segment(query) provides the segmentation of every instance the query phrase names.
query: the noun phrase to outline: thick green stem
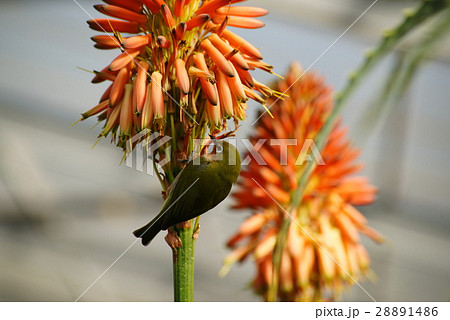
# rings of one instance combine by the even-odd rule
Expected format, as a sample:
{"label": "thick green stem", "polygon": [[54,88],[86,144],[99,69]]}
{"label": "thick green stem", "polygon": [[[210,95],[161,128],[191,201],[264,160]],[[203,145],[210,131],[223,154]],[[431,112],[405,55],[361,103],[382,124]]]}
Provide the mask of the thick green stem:
{"label": "thick green stem", "polygon": [[181,241],[181,247],[175,248],[173,250],[173,263],[174,297],[174,302],[190,302],[194,301],[194,253],[195,249],[194,228],[192,225],[191,221],[178,225],[179,227],[174,228],[176,233]]}

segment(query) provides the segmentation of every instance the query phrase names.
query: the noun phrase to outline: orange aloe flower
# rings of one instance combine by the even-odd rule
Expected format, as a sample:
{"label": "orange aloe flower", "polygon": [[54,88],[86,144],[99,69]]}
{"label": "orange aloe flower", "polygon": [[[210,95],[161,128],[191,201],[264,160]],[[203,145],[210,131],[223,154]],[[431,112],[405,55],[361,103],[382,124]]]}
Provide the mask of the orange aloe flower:
{"label": "orange aloe flower", "polygon": [[[280,300],[291,301],[334,300],[344,286],[354,284],[353,279],[359,281],[369,270],[370,260],[367,252],[361,243],[360,234],[364,234],[378,242],[383,238],[373,229],[368,226],[367,220],[355,206],[371,204],[375,199],[376,189],[366,178],[352,175],[361,169],[361,165],[355,162],[360,152],[352,147],[346,135],[347,130],[338,123],[330,134],[321,155],[325,165],[317,165],[308,182],[300,207],[294,208],[290,214],[296,221],[291,222],[281,260],[278,294]],[[253,255],[256,266],[256,275],[252,283],[255,291],[265,297],[272,280],[273,265],[272,256],[278,234],[286,215],[273,200],[288,209],[292,194],[297,190],[299,177],[303,174],[310,145],[305,148],[305,143],[316,137],[333,107],[332,90],[316,75],[307,72],[298,80],[302,69],[297,65],[292,65],[284,80],[279,81],[275,89],[288,94],[290,98],[279,100],[269,99],[269,103],[275,102],[271,109],[274,119],[264,114],[256,125],[256,133],[251,139],[253,146],[260,139],[296,139],[284,145],[264,143],[258,152],[267,165],[257,163],[254,158],[241,174],[240,187],[234,194],[235,208],[251,209],[255,212],[244,221],[235,235],[228,242],[228,246],[234,250],[225,260],[224,270],[228,269],[232,264]],[[287,148],[287,156],[280,158],[280,150]]]}
{"label": "orange aloe flower", "polygon": [[101,71],[94,71],[93,83],[110,82],[98,105],[82,114],[81,121],[97,114],[99,122],[104,121],[103,129],[99,137],[111,136],[114,143],[126,150],[126,141],[143,130],[149,133],[140,140],[154,132],[175,136],[184,143],[175,154],[187,153],[189,138],[202,138],[207,128],[213,134],[226,128],[226,119],[232,119],[236,123],[244,118],[248,99],[255,99],[262,104],[275,92],[261,84],[257,86],[249,71],[258,68],[272,73],[272,67],[261,61],[262,56],[258,49],[240,36],[228,30],[227,26],[243,28],[258,28],[265,25],[256,18],[266,15],[269,11],[254,7],[233,6],[238,0],[105,0],[105,4],[94,5],[95,9],[108,17],[88,21],[89,28],[110,34],[93,36],[94,46],[100,49],[117,49],[122,52]]}

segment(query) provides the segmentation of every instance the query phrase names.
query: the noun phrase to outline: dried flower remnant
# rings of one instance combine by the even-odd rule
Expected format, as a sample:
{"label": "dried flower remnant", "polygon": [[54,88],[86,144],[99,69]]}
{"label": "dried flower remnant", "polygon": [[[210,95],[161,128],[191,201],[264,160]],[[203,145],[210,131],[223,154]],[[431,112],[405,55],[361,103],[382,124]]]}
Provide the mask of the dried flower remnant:
{"label": "dried flower remnant", "polygon": [[249,71],[258,68],[272,73],[272,67],[261,61],[262,56],[258,49],[247,41],[231,31],[226,27],[257,28],[265,25],[256,18],[266,15],[268,11],[260,8],[244,6],[234,6],[241,0],[212,0],[208,1],[192,0],[109,0],[104,4],[94,5],[95,9],[108,17],[87,21],[91,29],[110,34],[93,36],[94,46],[100,49],[118,49],[122,52],[101,71],[96,71],[92,83],[111,82],[101,99],[101,103],[83,114],[81,121],[97,114],[99,122],[105,122],[100,137],[111,136],[113,142],[126,151],[126,140],[143,130],[148,132],[141,140],[156,132],[176,138],[178,150],[172,150],[173,154],[186,154],[191,139],[202,138],[208,130],[213,134],[227,128],[226,119],[233,119],[236,123],[244,118],[248,99],[253,99],[264,104],[269,97],[278,93],[263,85],[257,86]]}
{"label": "dried flower remnant", "polygon": [[[375,200],[376,188],[369,184],[368,178],[352,176],[362,168],[355,162],[360,152],[353,148],[346,137],[346,129],[339,124],[334,127],[321,154],[326,165],[317,166],[307,184],[301,205],[290,213],[296,221],[290,224],[286,244],[282,252],[278,298],[285,301],[314,301],[335,299],[343,287],[354,284],[353,279],[358,280],[368,273],[370,264],[369,255],[360,240],[360,234],[364,234],[378,242],[383,239],[376,231],[368,226],[367,219],[353,206],[370,204]],[[253,256],[256,266],[256,275],[252,283],[255,291],[267,298],[267,292],[272,280],[273,265],[272,256],[277,237],[286,215],[259,185],[263,187],[279,204],[288,209],[291,199],[291,194],[298,189],[297,183],[306,166],[306,162],[302,163],[307,156],[304,146],[305,139],[314,139],[323,125],[333,106],[332,92],[319,77],[308,72],[296,82],[302,71],[298,65],[292,65],[284,80],[279,81],[276,89],[282,92],[286,90],[290,98],[276,101],[271,109],[274,119],[266,115],[262,116],[256,127],[256,134],[251,138],[253,145],[260,139],[297,139],[297,145],[287,145],[287,159],[281,159],[280,153],[282,146],[265,143],[258,152],[268,165],[259,165],[255,160],[241,173],[240,188],[234,195],[236,208],[254,209],[254,214],[244,221],[235,235],[229,240],[228,246],[234,250],[225,260],[224,270],[228,269],[232,264]]]}

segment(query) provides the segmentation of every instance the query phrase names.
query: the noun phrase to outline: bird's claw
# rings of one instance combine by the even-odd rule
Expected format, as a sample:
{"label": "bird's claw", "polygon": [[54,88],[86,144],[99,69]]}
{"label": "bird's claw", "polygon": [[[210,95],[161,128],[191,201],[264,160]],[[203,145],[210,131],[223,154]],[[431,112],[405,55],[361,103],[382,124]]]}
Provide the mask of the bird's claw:
{"label": "bird's claw", "polygon": [[171,228],[170,229],[169,227],[168,232],[164,239],[165,239],[166,243],[174,250],[174,253],[178,247],[179,249],[182,245],[182,242],[175,231]]}

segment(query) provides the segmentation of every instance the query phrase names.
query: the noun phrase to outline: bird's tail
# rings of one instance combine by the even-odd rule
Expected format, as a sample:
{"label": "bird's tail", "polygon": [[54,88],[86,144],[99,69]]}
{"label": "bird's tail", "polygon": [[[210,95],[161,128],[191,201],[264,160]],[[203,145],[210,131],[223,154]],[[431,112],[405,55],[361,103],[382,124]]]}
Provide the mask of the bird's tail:
{"label": "bird's tail", "polygon": [[142,244],[146,247],[161,230],[162,219],[161,218],[159,214],[158,216],[154,218],[154,219],[144,226],[134,231],[133,233],[137,238],[141,238],[142,240]]}

